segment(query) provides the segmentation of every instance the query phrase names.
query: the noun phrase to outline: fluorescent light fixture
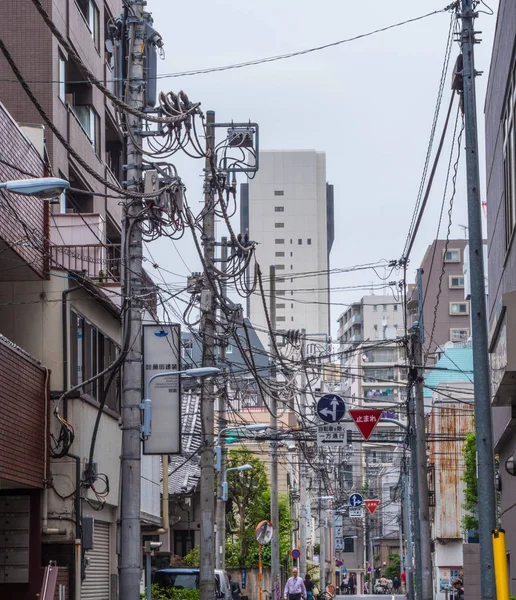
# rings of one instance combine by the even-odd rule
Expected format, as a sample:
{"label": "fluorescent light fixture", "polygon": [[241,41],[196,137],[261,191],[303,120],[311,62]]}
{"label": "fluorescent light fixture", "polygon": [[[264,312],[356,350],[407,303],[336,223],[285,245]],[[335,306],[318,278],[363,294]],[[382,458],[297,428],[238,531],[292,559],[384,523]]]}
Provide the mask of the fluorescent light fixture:
{"label": "fluorescent light fixture", "polygon": [[0,189],[5,189],[10,192],[22,195],[31,196],[35,196],[44,199],[50,199],[58,196],[66,189],[70,187],[70,182],[59,178],[50,177],[46,178],[39,178],[18,180],[14,180],[0,183]]}

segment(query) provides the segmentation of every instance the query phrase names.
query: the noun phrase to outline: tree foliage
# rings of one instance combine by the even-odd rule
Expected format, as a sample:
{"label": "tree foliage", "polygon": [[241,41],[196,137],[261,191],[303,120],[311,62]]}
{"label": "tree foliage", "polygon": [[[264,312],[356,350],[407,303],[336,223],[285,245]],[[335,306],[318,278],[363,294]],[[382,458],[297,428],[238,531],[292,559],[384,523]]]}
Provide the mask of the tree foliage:
{"label": "tree foliage", "polygon": [[391,580],[396,576],[400,579],[401,569],[401,561],[399,553],[389,554],[389,563],[386,568],[382,570],[382,575]]}
{"label": "tree foliage", "polygon": [[194,547],[184,558],[184,565],[187,567],[196,568],[200,568],[200,551],[198,547]]}
{"label": "tree foliage", "polygon": [[[264,463],[251,452],[245,449],[229,452],[227,468],[235,467],[246,463],[252,465],[253,469],[249,471],[232,471],[227,475],[228,485],[228,494],[230,501],[226,542],[226,564],[230,567],[256,567],[258,563],[258,545],[255,538],[255,530],[258,523],[264,520],[270,520],[270,490]],[[290,550],[291,527],[290,508],[288,499],[281,495],[279,499],[280,533],[280,558],[287,556]],[[270,544],[262,547],[262,559],[264,565],[270,565]]]}
{"label": "tree foliage", "polygon": [[478,485],[476,459],[476,434],[473,432],[465,435],[464,443],[462,449],[462,453],[464,457],[464,471],[461,480],[465,483],[463,507],[467,514],[463,516],[461,525],[464,532],[471,530],[477,530],[479,526],[477,515],[478,499]]}

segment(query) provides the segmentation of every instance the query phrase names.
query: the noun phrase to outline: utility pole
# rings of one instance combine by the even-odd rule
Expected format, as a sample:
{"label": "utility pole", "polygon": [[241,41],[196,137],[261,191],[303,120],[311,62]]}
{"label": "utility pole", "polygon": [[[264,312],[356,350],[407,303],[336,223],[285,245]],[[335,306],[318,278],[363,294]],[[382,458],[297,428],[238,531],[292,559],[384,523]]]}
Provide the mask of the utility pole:
{"label": "utility pole", "polygon": [[[225,570],[225,541],[226,519],[226,503],[222,500],[224,475],[226,466],[225,445],[225,441],[224,436],[220,436],[220,450],[221,462],[220,469],[217,476],[217,490],[216,529],[216,569]],[[218,411],[218,432],[222,431],[226,427],[225,410],[225,403],[227,398],[225,394],[219,394]],[[226,271],[228,253],[227,238],[222,236],[221,243],[221,260],[222,270]],[[225,367],[226,351],[226,346],[223,344],[220,349],[220,357],[223,368]],[[225,299],[227,291],[226,280],[224,279],[222,285],[222,295]]]}
{"label": "utility pole", "polygon": [[406,592],[409,600],[414,600],[413,573],[412,537],[411,518],[411,511],[410,488],[408,477],[406,462],[403,466],[404,471],[402,477],[404,502],[405,506],[404,514],[405,518],[405,533],[407,550],[406,561]]}
{"label": "utility pole", "polygon": [[471,304],[475,408],[475,421],[478,481],[478,513],[480,550],[481,596],[483,600],[493,600],[495,596],[495,580],[494,576],[492,534],[496,527],[496,516],[494,458],[488,350],[488,342],[484,268],[478,147],[477,116],[475,81],[474,45],[478,42],[475,38],[474,19],[477,15],[474,11],[473,0],[461,0],[462,29],[460,35],[463,60],[463,98],[465,127],[468,216]]}
{"label": "utility pole", "polygon": [[420,549],[421,570],[416,576],[422,580],[422,595],[418,600],[433,600],[433,575],[431,555],[431,538],[427,463],[426,440],[424,405],[424,377],[422,345],[424,341],[423,304],[422,269],[417,269],[419,317],[413,328],[414,332],[412,338],[413,362],[415,378],[415,425],[416,429],[415,456],[418,473],[417,483],[418,487],[419,513],[416,517],[419,521],[420,533]]}
{"label": "utility pole", "polygon": [[[202,381],[201,396],[202,448],[201,457],[200,508],[201,513],[200,524],[200,600],[213,600],[215,592],[214,577],[214,507],[214,415],[215,385],[212,377]],[[214,367],[216,362],[215,352],[216,326],[216,302],[214,285],[215,233],[214,192],[214,184],[211,167],[215,145],[215,112],[208,111],[206,117],[207,158],[205,164],[204,194],[205,198],[205,213],[203,221],[203,230],[204,260],[205,264],[204,285],[201,296],[203,351],[202,367]]]}
{"label": "utility pole", "polygon": [[[142,242],[142,232],[137,219],[143,203],[132,198],[127,198],[124,207],[122,234],[123,297],[128,301],[128,309],[124,312],[122,339],[131,341],[122,369],[122,400],[121,404],[122,424],[121,485],[119,587],[119,597],[128,600],[138,600],[140,595],[141,557],[141,511],[140,498],[141,474],[140,405],[142,401],[142,348],[141,334],[142,314],[141,310]],[[143,19],[145,2],[141,0],[131,3],[132,16],[128,28],[128,40],[126,101],[131,107],[144,110],[144,69],[143,64],[144,54],[141,50],[145,44],[144,36],[145,28]],[[127,190],[140,192],[142,173],[142,155],[138,147],[142,145],[141,130],[141,119],[127,113],[127,128],[131,130],[132,136],[126,135],[125,140],[127,175]]]}
{"label": "utility pole", "polygon": [[[300,442],[299,455],[299,468],[300,480],[299,484],[300,504],[299,533],[300,556],[299,561],[299,575],[304,578],[306,574],[307,531],[306,513],[307,491],[306,479],[307,475],[307,469],[301,445],[304,442]],[[300,409],[301,417],[301,425],[305,426],[306,410],[306,388],[307,386],[305,362],[306,358],[306,332],[303,328],[302,332],[301,349],[301,365],[302,363],[301,376]]]}
{"label": "utility pole", "polygon": [[[419,517],[419,500],[418,483],[419,479],[418,466],[416,458],[415,408],[414,389],[409,388],[409,437],[411,456],[410,466],[411,472],[410,484],[412,501],[408,509],[412,514],[412,519],[414,538],[415,562],[416,574],[422,573],[421,550],[421,531]],[[423,595],[422,584],[422,579],[418,575],[415,579],[415,596],[416,600],[421,600]]]}
{"label": "utility pole", "polygon": [[319,494],[318,503],[319,513],[318,517],[319,527],[320,551],[320,556],[319,560],[320,564],[320,593],[324,593],[326,589],[326,522],[325,517],[321,517],[322,510],[321,505],[322,501],[322,469],[319,475]]}
{"label": "utility pole", "polygon": [[270,504],[271,520],[273,527],[273,536],[271,542],[271,578],[273,590],[273,600],[281,600],[280,579],[279,527],[278,482],[278,461],[277,420],[277,391],[274,386],[277,378],[274,336],[276,331],[276,270],[274,265],[270,265],[269,309],[270,317],[272,332],[271,330],[270,346],[271,362],[270,375],[272,390],[270,401],[270,424],[273,438],[270,444],[271,468],[271,487]]}

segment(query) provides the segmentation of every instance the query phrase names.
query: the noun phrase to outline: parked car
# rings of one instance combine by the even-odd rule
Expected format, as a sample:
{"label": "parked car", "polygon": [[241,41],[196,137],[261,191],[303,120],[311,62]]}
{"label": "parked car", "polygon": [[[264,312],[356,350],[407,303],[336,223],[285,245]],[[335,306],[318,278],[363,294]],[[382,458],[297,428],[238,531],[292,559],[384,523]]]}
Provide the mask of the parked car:
{"label": "parked car", "polygon": [[[190,589],[199,589],[200,585],[200,570],[197,568],[168,568],[166,569],[161,569],[155,572],[153,578],[153,583],[163,588]],[[215,599],[222,599],[231,600],[231,596],[230,585],[228,576],[224,571],[216,569],[214,574],[215,578]]]}

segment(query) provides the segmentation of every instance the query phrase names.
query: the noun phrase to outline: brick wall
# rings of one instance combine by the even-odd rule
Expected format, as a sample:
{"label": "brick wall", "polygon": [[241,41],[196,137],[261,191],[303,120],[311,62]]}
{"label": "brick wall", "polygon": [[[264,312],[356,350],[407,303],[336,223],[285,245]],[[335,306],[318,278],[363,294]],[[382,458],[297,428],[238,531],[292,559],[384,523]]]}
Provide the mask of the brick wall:
{"label": "brick wall", "polygon": [[0,339],[0,407],[2,417],[0,421],[0,480],[5,479],[18,483],[42,488],[44,476],[45,426],[45,370],[38,366],[34,360],[24,356],[22,352],[10,347],[8,343]]}
{"label": "brick wall", "polygon": [[[45,175],[44,166],[39,154],[22,133],[9,113],[0,104],[0,138],[3,142],[0,153],[0,166],[0,182],[17,179],[24,179],[29,177],[16,169],[5,164],[7,162],[34,176],[41,177]],[[28,235],[19,220],[10,214],[9,207],[13,209],[36,236],[43,236],[45,230],[47,205],[43,200],[31,197],[17,196],[4,191],[0,200],[0,239],[11,245]],[[44,271],[47,270],[46,261],[42,253],[30,245],[17,245],[12,248],[21,258],[29,263],[31,267],[40,277],[44,277]],[[8,207],[3,203],[8,202]]]}

